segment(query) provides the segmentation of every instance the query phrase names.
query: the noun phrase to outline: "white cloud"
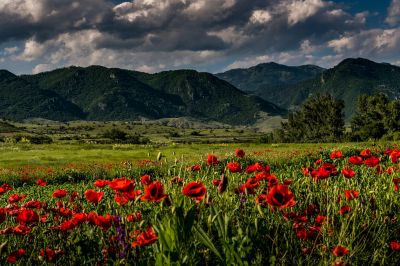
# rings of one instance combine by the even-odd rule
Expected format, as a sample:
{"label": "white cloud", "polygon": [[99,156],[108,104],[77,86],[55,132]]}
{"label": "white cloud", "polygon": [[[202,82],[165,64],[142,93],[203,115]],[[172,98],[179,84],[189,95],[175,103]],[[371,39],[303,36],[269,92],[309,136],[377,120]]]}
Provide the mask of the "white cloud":
{"label": "white cloud", "polygon": [[43,44],[35,41],[31,39],[25,42],[25,46],[23,51],[18,57],[19,60],[28,61],[32,61],[44,55],[47,50],[46,48],[47,44]]}
{"label": "white cloud", "polygon": [[273,60],[273,57],[272,57],[268,55],[263,55],[261,56],[249,57],[239,60],[234,61],[234,62],[227,66],[225,70],[240,68],[249,68],[249,67],[257,65],[257,64],[269,62]]}
{"label": "white cloud", "polygon": [[294,25],[300,22],[304,21],[308,18],[314,15],[321,9],[327,5],[321,0],[293,0],[287,5],[288,13],[289,11],[288,20],[289,25]]}
{"label": "white cloud", "polygon": [[354,41],[352,37],[346,37],[344,36],[338,39],[332,40],[328,42],[328,47],[335,49],[333,50],[339,53],[343,51],[342,50],[346,49],[350,49],[354,48]]}
{"label": "white cloud", "polygon": [[8,47],[4,48],[4,53],[7,55],[15,54],[19,49],[17,46],[12,46],[14,47]]}
{"label": "white cloud", "polygon": [[393,26],[398,25],[396,24],[400,23],[400,0],[392,0],[391,4],[388,9],[388,15],[385,21],[390,25]]}
{"label": "white cloud", "polygon": [[264,24],[272,20],[272,16],[269,11],[263,10],[254,10],[250,18],[250,21],[255,24]]}
{"label": "white cloud", "polygon": [[39,64],[37,65],[33,68],[32,73],[33,74],[41,73],[42,72],[52,70],[50,69],[54,68],[54,66],[50,64]]}
{"label": "white cloud", "polygon": [[3,12],[15,14],[25,17],[31,17],[33,21],[37,21],[44,15],[43,12],[43,6],[44,0],[1,0],[0,3],[0,11],[5,11]]}

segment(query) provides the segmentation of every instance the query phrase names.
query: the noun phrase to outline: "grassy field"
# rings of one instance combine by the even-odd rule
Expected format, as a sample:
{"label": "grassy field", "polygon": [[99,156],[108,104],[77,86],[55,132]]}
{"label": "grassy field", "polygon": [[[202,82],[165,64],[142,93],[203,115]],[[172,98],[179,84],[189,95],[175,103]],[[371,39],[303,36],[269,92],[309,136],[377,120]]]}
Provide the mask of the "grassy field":
{"label": "grassy field", "polygon": [[[400,183],[399,151],[395,143],[271,144],[254,143],[264,134],[248,129],[223,128],[215,129],[180,129],[162,126],[99,123],[95,124],[77,122],[68,125],[52,124],[15,124],[4,128],[0,145],[0,266],[15,262],[19,265],[208,265],[398,265],[400,261],[400,201],[398,187]],[[104,139],[103,133],[114,128],[151,139],[148,144],[123,144]],[[27,137],[31,135],[48,135],[53,142],[49,144],[32,144]],[[236,152],[237,148],[246,151],[244,156]]]}
{"label": "grassy field", "polygon": [[[117,144],[79,144],[57,143],[44,145],[0,143],[0,168],[14,167],[18,167],[26,165],[56,166],[65,165],[72,163],[120,163],[126,161],[151,160],[157,160],[157,157],[161,152],[163,161],[171,162],[175,160],[198,161],[204,158],[210,152],[223,157],[229,156],[237,148],[245,149],[251,154],[263,160],[280,159],[289,158],[301,154],[310,153],[318,151],[322,148],[327,149],[355,148],[370,147],[373,143],[353,143],[331,144],[262,144],[242,143],[234,144],[230,143],[226,144],[176,144],[172,143],[143,145]],[[393,145],[390,143],[380,143],[379,146],[383,147],[387,145]]]}
{"label": "grassy field", "polygon": [[[118,149],[105,145],[2,145],[1,162],[4,166],[0,177],[4,183],[0,187],[0,240],[1,246],[0,261],[2,265],[13,262],[20,264],[125,265],[398,265],[400,244],[400,201],[396,186],[400,181],[396,154],[400,155],[400,151],[388,151],[385,144],[373,146],[365,144],[294,145],[254,145],[240,146],[247,153],[243,157],[235,154],[236,145],[207,145],[148,147],[129,146]],[[124,163],[93,165],[86,157],[96,163],[150,158],[146,164]],[[29,155],[38,155],[37,161],[29,161]],[[347,176],[344,171],[354,170],[354,177]],[[162,152],[166,157],[157,160],[157,152]],[[11,158],[19,158],[18,163],[7,161]],[[368,145],[371,153],[360,150]],[[355,162],[348,158],[361,155]],[[341,151],[332,157],[332,150]],[[31,166],[19,167],[28,161]],[[58,155],[68,159],[58,160]],[[53,162],[53,167],[43,166]],[[81,166],[69,162],[82,163]],[[213,153],[216,157],[206,155]]]}

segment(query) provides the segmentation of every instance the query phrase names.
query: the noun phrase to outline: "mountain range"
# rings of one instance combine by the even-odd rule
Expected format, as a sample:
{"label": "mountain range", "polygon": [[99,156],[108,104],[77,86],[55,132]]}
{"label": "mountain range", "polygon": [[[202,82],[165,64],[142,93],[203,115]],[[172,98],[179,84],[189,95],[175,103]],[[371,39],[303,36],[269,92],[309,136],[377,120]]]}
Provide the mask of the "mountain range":
{"label": "mountain range", "polygon": [[244,125],[253,124],[263,118],[284,117],[288,110],[294,109],[312,95],[318,93],[328,93],[345,101],[345,115],[348,120],[353,113],[355,101],[360,94],[372,94],[378,92],[383,92],[393,99],[400,97],[400,67],[384,63],[378,63],[362,58],[353,59],[349,58],[329,70],[314,65],[288,66],[275,63],[267,63],[244,69],[235,69],[214,75],[209,73],[190,70],[182,70],[168,71],[152,74],[115,68],[108,68],[100,66],[80,67],[72,66],[38,74],[17,76],[6,70],[0,70],[0,117],[17,120],[32,118],[41,118],[60,121],[79,120],[124,120],[155,119],[179,117],[190,117],[206,121],[214,121],[234,125]]}
{"label": "mountain range", "polygon": [[30,118],[42,118],[61,121],[76,120],[123,120],[156,119],[168,117],[191,117],[206,120],[218,121],[228,124],[252,124],[257,120],[259,115],[266,114],[270,116],[285,115],[285,110],[256,96],[251,95],[239,90],[229,83],[220,79],[209,73],[201,73],[191,70],[170,71],[153,74],[99,66],[83,67],[69,67],[32,75],[17,76],[5,70],[0,71],[0,117],[20,120]]}
{"label": "mountain range", "polygon": [[345,117],[348,121],[354,112],[357,97],[362,94],[366,94],[370,95],[378,92],[382,92],[392,99],[397,99],[400,95],[400,67],[384,63],[377,63],[367,59],[361,58],[348,58],[339,63],[338,65],[330,69],[324,69],[317,66],[309,65],[294,67],[290,67],[273,63],[262,64],[246,69],[236,69],[221,73],[215,75],[219,77],[247,92],[256,95],[281,107],[289,110],[294,109],[312,95],[318,93],[331,93],[334,97],[345,100]]}

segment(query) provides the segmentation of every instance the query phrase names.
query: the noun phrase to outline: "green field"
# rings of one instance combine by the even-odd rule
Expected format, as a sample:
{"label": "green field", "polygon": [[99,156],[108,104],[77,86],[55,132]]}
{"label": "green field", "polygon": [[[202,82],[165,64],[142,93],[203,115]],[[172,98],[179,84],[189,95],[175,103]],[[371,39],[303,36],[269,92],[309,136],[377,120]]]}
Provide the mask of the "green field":
{"label": "green field", "polygon": [[[225,144],[156,144],[142,145],[120,144],[69,144],[57,143],[44,145],[24,144],[14,144],[0,143],[0,168],[17,167],[26,165],[35,166],[39,165],[44,166],[60,166],[72,163],[90,164],[91,163],[120,163],[126,161],[151,160],[157,160],[157,157],[161,152],[163,161],[170,162],[177,159],[192,162],[204,159],[208,153],[214,153],[219,156],[226,157],[233,154],[231,153],[237,148],[246,149],[249,153],[263,160],[280,159],[288,158],[303,153],[303,154],[317,151],[322,147],[325,149],[358,148],[369,147],[373,143],[353,143],[331,144],[263,144],[241,143],[235,144],[231,143]],[[379,146],[391,145],[382,142]]]}
{"label": "green field", "polygon": [[[15,262],[19,265],[55,264],[62,265],[314,265],[398,265],[400,258],[400,202],[398,189],[400,170],[397,160],[400,152],[394,142],[310,144],[268,144],[258,143],[264,134],[248,128],[223,128],[211,129],[175,128],[170,126],[121,123],[85,123],[75,122],[67,125],[39,123],[15,124],[3,128],[0,145],[0,265]],[[105,138],[104,132],[113,128],[148,139],[147,144],[131,144]],[[364,149],[369,149],[370,153],[359,158],[359,164],[354,164],[349,158],[360,153]],[[242,159],[236,156],[235,149],[243,149],[246,154]],[[354,171],[354,177],[350,178],[345,176],[349,168]],[[340,157],[331,157],[332,151],[341,151]],[[50,140],[49,144],[32,144],[36,141]],[[216,156],[216,160],[208,159],[210,154]]]}

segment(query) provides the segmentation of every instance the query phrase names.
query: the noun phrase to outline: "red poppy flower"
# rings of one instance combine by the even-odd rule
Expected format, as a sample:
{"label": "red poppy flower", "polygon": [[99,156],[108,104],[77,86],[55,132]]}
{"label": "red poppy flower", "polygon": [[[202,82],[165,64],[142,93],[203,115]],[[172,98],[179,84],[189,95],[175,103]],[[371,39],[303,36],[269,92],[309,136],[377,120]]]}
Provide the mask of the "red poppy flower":
{"label": "red poppy flower", "polygon": [[158,238],[156,234],[154,232],[152,228],[153,227],[148,227],[147,231],[140,234],[137,238],[132,244],[132,247],[141,246],[146,246],[150,245],[158,240]]}
{"label": "red poppy flower", "polygon": [[88,215],[84,213],[77,213],[73,215],[72,220],[75,224],[81,224],[87,221],[88,217]]}
{"label": "red poppy flower", "polygon": [[9,185],[5,183],[6,184],[1,185],[0,188],[0,195],[7,192],[8,191],[12,190],[12,187]]}
{"label": "red poppy flower", "polygon": [[32,223],[39,222],[39,217],[37,213],[35,211],[31,210],[23,210],[21,211],[20,211],[17,217],[17,219],[18,223],[23,224],[28,224]]}
{"label": "red poppy flower", "polygon": [[345,190],[344,193],[345,191],[345,196],[348,201],[350,201],[351,200],[359,197],[359,192],[354,190]]}
{"label": "red poppy flower", "polygon": [[129,200],[132,201],[136,200],[137,196],[141,195],[142,191],[140,190],[132,190],[134,191],[126,192],[122,193],[123,197],[124,197]]}
{"label": "red poppy flower", "polygon": [[79,193],[74,191],[73,193],[72,191],[69,202],[71,202],[71,203],[75,201],[75,199],[80,198],[80,197]]}
{"label": "red poppy flower", "polygon": [[67,192],[66,190],[62,189],[58,189],[54,191],[52,195],[55,198],[61,198],[66,196]]}
{"label": "red poppy flower", "polygon": [[328,179],[326,178],[330,177],[331,173],[330,171],[323,167],[319,167],[319,168],[312,171],[311,174],[311,175],[315,181],[319,180]]}
{"label": "red poppy flower", "polygon": [[219,162],[216,156],[211,154],[209,154],[207,160],[207,164],[211,166],[213,165],[217,165]]}
{"label": "red poppy flower", "polygon": [[39,253],[39,256],[43,257],[46,261],[50,262],[54,262],[56,258],[57,253],[59,253],[59,251],[53,250],[49,248],[45,248],[47,249],[41,249]]}
{"label": "red poppy flower", "polygon": [[236,149],[236,152],[235,153],[237,157],[242,158],[245,156],[245,152],[241,149]]}
{"label": "red poppy flower", "polygon": [[392,181],[394,184],[394,190],[395,192],[399,191],[400,178],[396,178],[392,179]]}
{"label": "red poppy flower", "polygon": [[63,208],[59,208],[58,213],[60,216],[65,217],[71,217],[73,214],[72,210],[67,208],[61,207]]}
{"label": "red poppy flower", "polygon": [[342,206],[340,209],[339,213],[340,215],[344,215],[351,211],[351,207],[346,205],[347,206]]}
{"label": "red poppy flower", "polygon": [[218,187],[221,181],[222,180],[215,179],[213,181],[212,179],[212,184],[217,187]]}
{"label": "red poppy flower", "polygon": [[341,257],[347,255],[349,251],[344,247],[342,246],[335,246],[332,250],[332,254],[337,257]]}
{"label": "red poppy flower", "polygon": [[362,157],[354,155],[355,156],[351,156],[349,159],[349,163],[355,165],[359,165],[363,164],[363,160]]}
{"label": "red poppy flower", "polygon": [[134,181],[132,180],[127,179],[123,177],[124,178],[117,178],[113,180],[109,183],[109,187],[119,192],[128,192],[132,190],[134,190]]}
{"label": "red poppy flower", "polygon": [[191,166],[190,169],[192,171],[200,171],[201,170],[201,166],[198,164]]}
{"label": "red poppy flower", "polygon": [[143,175],[141,178],[141,183],[147,186],[151,184],[152,183],[152,179],[150,175]]}
{"label": "red poppy flower", "polygon": [[101,188],[106,186],[109,185],[110,181],[108,180],[96,180],[95,182],[95,186]]}
{"label": "red poppy flower", "polygon": [[162,183],[158,181],[157,181],[145,187],[145,193],[141,198],[142,202],[143,201],[160,202],[161,201],[168,197],[168,195],[164,194],[164,187]]}
{"label": "red poppy flower", "polygon": [[135,222],[140,221],[142,217],[141,218],[141,213],[139,212],[135,212],[137,213],[134,213],[127,215],[127,221],[131,222]]}
{"label": "red poppy flower", "polygon": [[237,162],[231,162],[227,164],[227,167],[231,173],[236,173],[241,172],[242,168],[241,170],[241,165]]}
{"label": "red poppy flower", "polygon": [[354,177],[356,173],[355,172],[355,171],[350,168],[345,168],[342,170],[342,174],[347,178],[351,178]]}
{"label": "red poppy flower", "polygon": [[38,179],[36,182],[36,184],[43,187],[44,186],[47,184],[43,179]]}
{"label": "red poppy flower", "polygon": [[341,151],[336,150],[334,151],[330,154],[330,158],[333,159],[343,158],[342,157],[343,155]]}
{"label": "red poppy flower", "polygon": [[370,167],[374,167],[378,165],[380,160],[380,158],[375,156],[372,156],[370,157],[366,159],[365,158],[364,164]]}
{"label": "red poppy flower", "polygon": [[372,154],[370,150],[369,149],[365,149],[361,151],[360,154],[360,155],[364,157],[368,157],[372,156]]}
{"label": "red poppy flower", "polygon": [[26,235],[31,233],[31,229],[25,225],[21,224],[18,225],[13,228],[12,229],[12,233],[16,234],[17,235]]}
{"label": "red poppy flower", "polygon": [[26,251],[23,249],[19,249],[13,252],[8,256],[7,261],[9,263],[16,263],[19,259],[20,258],[24,255],[25,255]]}
{"label": "red poppy flower", "polygon": [[194,198],[197,201],[195,202],[200,202],[204,197],[206,193],[206,187],[200,182],[191,181],[190,183],[185,186],[184,187],[182,191],[183,194],[188,197]]}
{"label": "red poppy flower", "polygon": [[326,220],[326,216],[319,215],[314,219],[316,220],[314,220],[316,224],[320,225]]}
{"label": "red poppy flower", "polygon": [[393,251],[400,251],[400,242],[395,241],[391,241],[393,242],[390,242],[390,247],[392,250]]}
{"label": "red poppy flower", "polygon": [[40,209],[42,205],[42,203],[41,202],[36,200],[32,200],[32,201],[27,202],[22,205],[21,207],[31,209]]}
{"label": "red poppy flower", "polygon": [[14,194],[9,197],[9,201],[11,204],[14,203],[18,202],[22,200],[26,197],[26,194],[21,195],[15,194]]}
{"label": "red poppy flower", "polygon": [[267,201],[270,206],[275,207],[281,208],[281,209],[294,206],[296,203],[294,199],[295,199],[295,195],[289,190],[288,186],[284,185],[277,185],[272,188],[269,192],[267,196]]}
{"label": "red poppy flower", "polygon": [[256,203],[262,207],[266,207],[268,204],[267,199],[267,195],[265,194],[260,194],[260,195],[256,197]]}
{"label": "red poppy flower", "polygon": [[84,193],[86,198],[90,203],[97,204],[99,203],[104,195],[104,192],[97,192],[91,189],[89,189]]}
{"label": "red poppy flower", "polygon": [[396,168],[394,167],[389,167],[386,169],[386,173],[390,175],[393,174],[396,170]]}
{"label": "red poppy flower", "polygon": [[260,163],[257,163],[250,165],[246,168],[245,172],[249,174],[250,174],[257,171],[257,172],[262,171],[264,170],[264,166]]}
{"label": "red poppy flower", "polygon": [[174,176],[176,177],[171,178],[171,183],[174,184],[181,184],[183,183],[183,179],[178,176]]}
{"label": "red poppy flower", "polygon": [[73,220],[68,220],[63,222],[61,225],[54,227],[51,228],[53,229],[58,229],[56,230],[66,231],[74,229],[78,224],[77,221],[72,219]]}
{"label": "red poppy flower", "polygon": [[314,164],[315,164],[319,165],[323,163],[323,160],[321,159],[319,159],[315,161]]}
{"label": "red poppy flower", "polygon": [[107,231],[110,228],[112,224],[113,216],[109,215],[100,216],[93,213],[89,213],[88,220],[100,227],[103,231]]}
{"label": "red poppy flower", "polygon": [[268,188],[272,188],[274,186],[278,185],[279,182],[275,175],[271,175],[267,178],[268,184]]}
{"label": "red poppy flower", "polygon": [[244,184],[242,188],[243,192],[245,191],[243,190],[248,190],[246,191],[250,194],[254,194],[255,192],[254,190],[259,187],[260,184],[259,183],[257,179],[258,178],[253,177],[248,179],[247,180],[245,184]]}
{"label": "red poppy flower", "polygon": [[389,155],[393,163],[397,163],[399,158],[400,158],[400,150],[393,150],[389,153],[391,154]]}
{"label": "red poppy flower", "polygon": [[123,193],[121,193],[117,192],[114,197],[115,202],[118,204],[123,206],[124,205],[128,203],[129,201],[129,199],[124,196]]}

